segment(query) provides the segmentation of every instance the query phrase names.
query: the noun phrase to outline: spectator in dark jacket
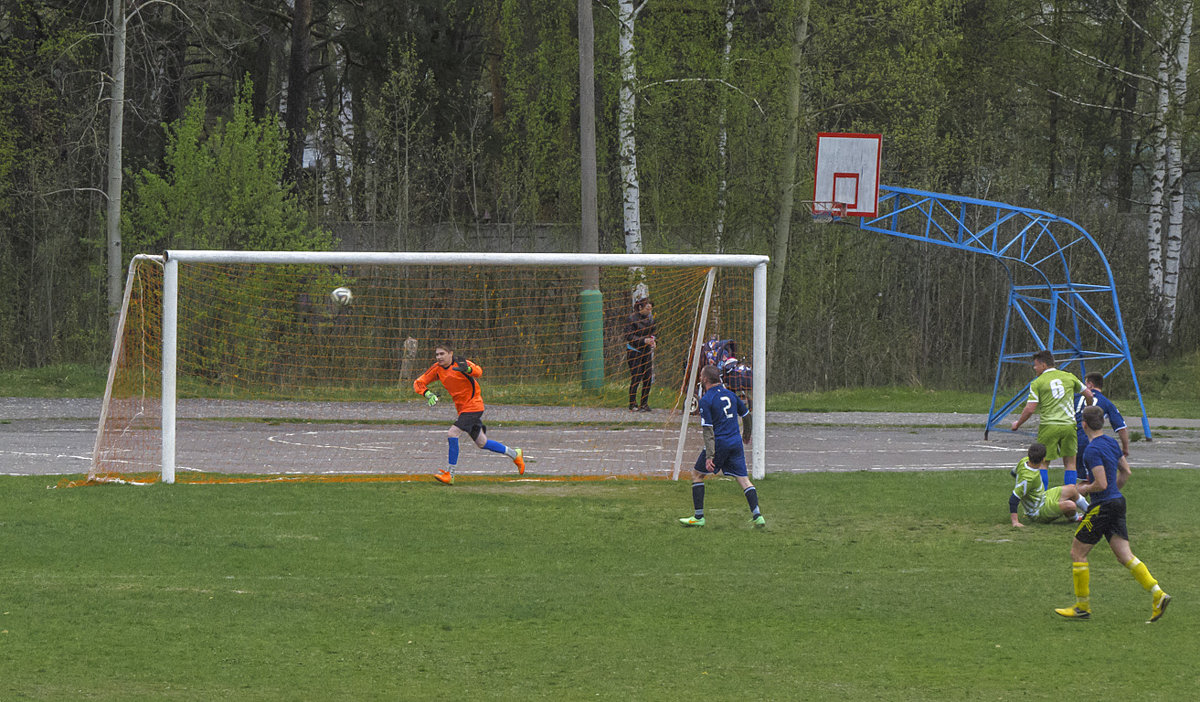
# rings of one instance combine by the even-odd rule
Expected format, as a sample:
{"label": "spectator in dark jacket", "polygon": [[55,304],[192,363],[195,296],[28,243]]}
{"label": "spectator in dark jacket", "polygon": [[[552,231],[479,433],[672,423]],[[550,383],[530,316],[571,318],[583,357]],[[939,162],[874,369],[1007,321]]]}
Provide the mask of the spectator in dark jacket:
{"label": "spectator in dark jacket", "polygon": [[[629,411],[649,412],[648,400],[653,378],[653,354],[655,346],[655,322],[653,316],[653,303],[648,297],[642,297],[634,302],[634,311],[629,316],[625,331],[625,338],[627,346],[627,359],[631,375],[629,390]],[[641,389],[640,404],[637,404],[637,391],[640,384]]]}

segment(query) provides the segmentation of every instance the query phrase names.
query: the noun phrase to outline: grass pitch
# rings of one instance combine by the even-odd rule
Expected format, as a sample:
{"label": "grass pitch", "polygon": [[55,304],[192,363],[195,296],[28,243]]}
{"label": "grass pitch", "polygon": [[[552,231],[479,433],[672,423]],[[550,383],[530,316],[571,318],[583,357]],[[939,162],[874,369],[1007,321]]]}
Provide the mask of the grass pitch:
{"label": "grass pitch", "polygon": [[1200,683],[1197,667],[1200,533],[1191,496],[1200,492],[1200,472],[1139,469],[1127,488],[1133,549],[1175,598],[1163,620],[1147,626],[1151,600],[1102,543],[1092,555],[1092,621],[1061,621],[1051,609],[1072,602],[1067,524],[1011,529],[1007,514],[1008,472],[772,475],[758,484],[768,529],[753,531],[740,490],[729,480],[708,483],[708,527],[686,531],[675,520],[691,512],[689,485],[669,482],[396,484],[101,487],[50,490],[48,477],[0,477],[0,698],[42,700],[509,699],[1052,700],[1092,692],[1111,699],[1190,700]]}

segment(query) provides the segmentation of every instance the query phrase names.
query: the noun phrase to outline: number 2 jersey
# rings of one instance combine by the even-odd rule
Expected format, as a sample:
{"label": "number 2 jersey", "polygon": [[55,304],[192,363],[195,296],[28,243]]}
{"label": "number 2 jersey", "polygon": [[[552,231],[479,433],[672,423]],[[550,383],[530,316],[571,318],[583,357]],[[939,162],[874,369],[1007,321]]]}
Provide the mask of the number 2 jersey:
{"label": "number 2 jersey", "polygon": [[699,402],[699,408],[702,427],[711,427],[718,450],[725,448],[741,447],[742,442],[739,427],[738,418],[747,416],[749,411],[744,402],[735,394],[723,385],[716,385],[706,391]]}

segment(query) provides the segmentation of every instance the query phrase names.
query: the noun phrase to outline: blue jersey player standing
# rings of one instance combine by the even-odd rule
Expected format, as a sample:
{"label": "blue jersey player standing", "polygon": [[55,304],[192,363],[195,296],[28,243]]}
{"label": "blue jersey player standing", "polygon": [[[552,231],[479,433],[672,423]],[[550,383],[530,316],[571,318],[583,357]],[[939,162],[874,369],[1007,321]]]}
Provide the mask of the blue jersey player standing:
{"label": "blue jersey player standing", "polygon": [[[1125,420],[1117,408],[1103,393],[1104,375],[1093,372],[1086,375],[1083,381],[1085,387],[1091,390],[1094,398],[1094,405],[1100,407],[1120,442],[1122,453],[1125,457],[1129,457],[1129,433]],[[1083,427],[1082,418],[1082,410],[1087,406],[1082,394],[1075,394],[1075,411],[1077,431],[1078,455],[1082,456],[1088,444],[1089,440]]]}
{"label": "blue jersey player standing", "polygon": [[1138,583],[1152,595],[1151,623],[1161,618],[1171,599],[1148,570],[1147,566],[1132,553],[1126,521],[1126,501],[1121,491],[1132,473],[1117,441],[1103,434],[1103,409],[1090,405],[1082,411],[1084,428],[1090,442],[1082,457],[1087,479],[1078,485],[1078,491],[1089,498],[1091,506],[1076,529],[1070,552],[1072,563],[1072,576],[1076,602],[1073,606],[1054,609],[1061,616],[1073,619],[1087,619],[1091,618],[1089,553],[1102,537],[1107,539],[1110,547],[1119,562],[1127,568]]}
{"label": "blue jersey player standing", "polygon": [[693,468],[692,492],[695,515],[678,520],[684,527],[701,527],[705,525],[704,509],[705,478],[718,472],[734,477],[742,488],[751,512],[751,524],[757,528],[765,527],[765,520],[761,515],[755,486],[749,481],[743,447],[743,438],[739,429],[739,417],[744,420],[750,411],[740,398],[721,383],[719,370],[715,366],[707,365],[700,371],[700,381],[704,391],[699,403],[699,409],[705,445]]}

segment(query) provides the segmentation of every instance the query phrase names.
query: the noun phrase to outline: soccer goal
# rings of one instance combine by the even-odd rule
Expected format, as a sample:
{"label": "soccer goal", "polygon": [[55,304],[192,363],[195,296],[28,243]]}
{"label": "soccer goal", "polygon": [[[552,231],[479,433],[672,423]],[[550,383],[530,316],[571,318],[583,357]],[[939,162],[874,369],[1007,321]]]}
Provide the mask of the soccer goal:
{"label": "soccer goal", "polygon": [[[384,480],[425,478],[446,465],[446,431],[456,418],[453,401],[439,384],[432,385],[442,401],[432,408],[413,391],[413,380],[434,363],[434,345],[447,344],[483,368],[482,388],[488,437],[525,450],[528,477],[568,479],[676,477],[690,466],[702,445],[696,418],[687,416],[688,402],[708,335],[737,339],[742,358],[753,364],[753,408],[764,408],[766,257],[741,255],[518,254],[169,251],[160,256],[139,255],[131,261],[88,482],[234,482],[254,480]],[[630,367],[625,336],[635,294],[652,298],[656,340],[651,367],[650,412],[629,412]],[[465,441],[457,475],[485,479],[515,475],[511,461],[475,449]],[[748,457],[754,477],[764,475],[764,412],[755,411]]]}

